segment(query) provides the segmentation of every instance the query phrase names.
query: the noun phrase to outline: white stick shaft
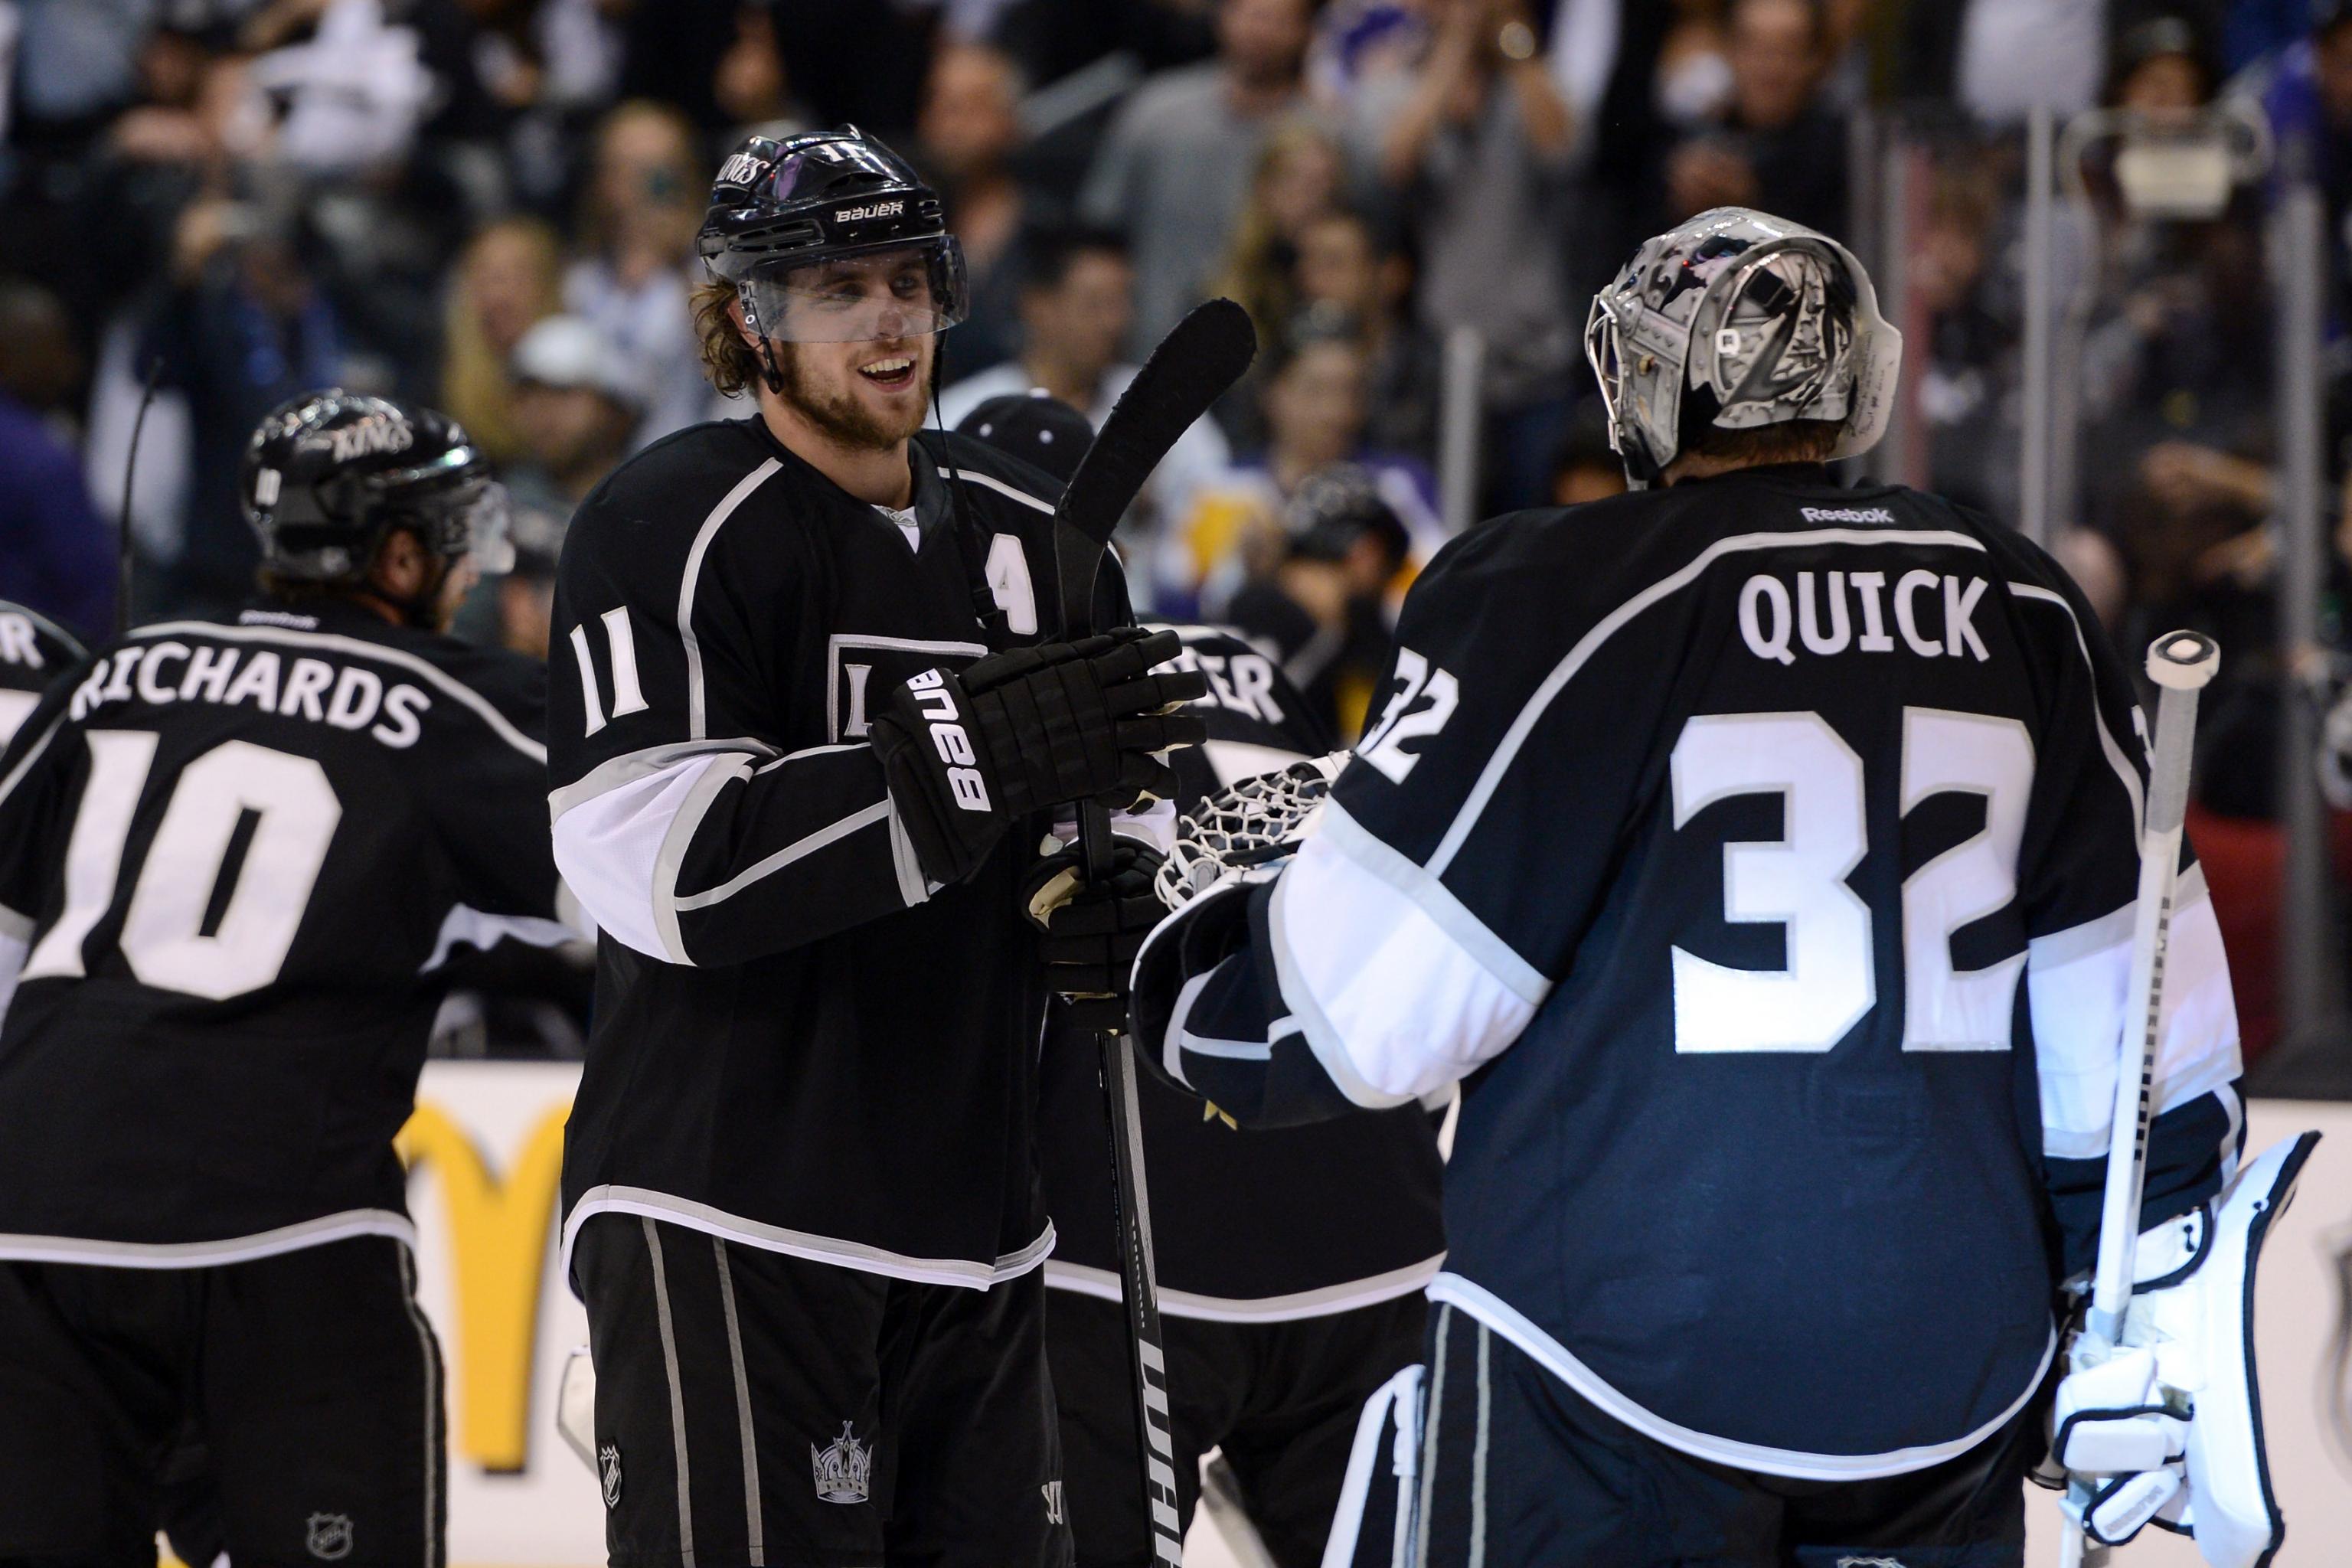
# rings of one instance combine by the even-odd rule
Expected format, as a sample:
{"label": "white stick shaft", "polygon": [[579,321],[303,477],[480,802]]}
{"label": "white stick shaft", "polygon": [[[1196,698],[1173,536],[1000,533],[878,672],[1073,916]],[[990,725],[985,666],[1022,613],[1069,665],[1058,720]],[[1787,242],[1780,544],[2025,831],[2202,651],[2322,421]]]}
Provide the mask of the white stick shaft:
{"label": "white stick shaft", "polygon": [[2097,1255],[2087,1329],[2102,1348],[2114,1344],[2130,1296],[2161,1023],[2165,960],[2186,808],[2198,692],[2168,687],[2162,691],[2141,853],[2124,1037],[2114,1105]]}

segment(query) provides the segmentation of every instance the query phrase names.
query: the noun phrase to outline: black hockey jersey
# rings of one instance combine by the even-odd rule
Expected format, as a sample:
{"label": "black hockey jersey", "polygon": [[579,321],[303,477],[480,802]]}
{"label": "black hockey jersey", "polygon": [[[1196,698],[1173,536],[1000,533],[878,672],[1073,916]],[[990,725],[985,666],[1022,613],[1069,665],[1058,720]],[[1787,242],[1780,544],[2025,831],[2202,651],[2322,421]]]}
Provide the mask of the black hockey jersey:
{"label": "black hockey jersey", "polygon": [[21,605],[0,599],[0,746],[5,746],[32,710],[42,690],[87,656],[79,642],[55,623]]}
{"label": "black hockey jersey", "polygon": [[558,864],[603,931],[596,1015],[565,1151],[566,1245],[596,1212],[642,1213],[799,1256],[913,1279],[979,1287],[1036,1267],[1053,1242],[1037,1194],[1034,1143],[1037,1058],[1045,998],[1034,935],[1020,906],[1020,875],[1049,823],[1016,830],[972,878],[950,887],[926,884],[866,737],[868,702],[927,667],[966,665],[991,647],[1053,633],[1052,481],[976,441],[926,433],[912,445],[914,506],[895,515],[854,499],[781,445],[758,419],[696,426],[653,445],[611,476],[574,518],[559,573],[551,681],[551,783]]}
{"label": "black hockey jersey", "polygon": [[[1222,1105],[1268,1120],[1400,1101],[1459,1078],[1465,1096],[1447,1180],[1448,1266],[1430,1292],[1486,1321],[1611,1415],[1664,1444],[1743,1468],[1827,1480],[1906,1472],[1967,1450],[2023,1405],[2054,1352],[2052,1294],[2062,1269],[2086,1258],[2122,1036],[2146,755],[2128,679],[2074,588],[2045,554],[1973,514],[1900,488],[1839,490],[1818,467],[1755,470],[1486,525],[1448,547],[1408,598],[1386,708],[1336,786],[1320,831],[1286,868],[1247,892],[1246,943],[1187,999],[1153,978],[1138,996],[1145,1057],[1177,1037],[1186,1077]],[[2213,1192],[2237,1144],[2235,1012],[2212,910],[2192,866],[2173,925],[2148,1209],[2161,1218]],[[1141,967],[1160,973],[1163,926]]]}
{"label": "black hockey jersey", "polygon": [[433,973],[457,942],[558,939],[557,883],[544,822],[543,675],[534,662],[385,622],[349,604],[308,602],[253,608],[233,621],[168,622],[138,628],[47,692],[0,763],[0,919],[15,942],[0,1034],[0,1257],[172,1268],[232,1261],[357,1234],[410,1235],[394,1137],[409,1114],[437,996]]}
{"label": "black hockey jersey", "polygon": [[[1170,1315],[1234,1321],[1272,1321],[1339,1312],[1422,1289],[1437,1271],[1444,1247],[1439,1198],[1442,1172],[1431,1118],[1418,1105],[1272,1131],[1234,1128],[1204,1116],[1201,1101],[1147,1074],[1138,1082],[1161,1310]],[[1056,1028],[1046,1044],[1041,1143],[1045,1198],[1058,1237],[1045,1272],[1049,1286],[1118,1300],[1119,1286],[1099,1056],[1092,1041]],[[1180,626],[1185,649],[1176,667],[1203,671],[1210,693],[1192,705],[1209,728],[1205,745],[1175,753],[1181,811],[1224,785],[1328,750],[1325,729],[1273,660],[1225,630]]]}

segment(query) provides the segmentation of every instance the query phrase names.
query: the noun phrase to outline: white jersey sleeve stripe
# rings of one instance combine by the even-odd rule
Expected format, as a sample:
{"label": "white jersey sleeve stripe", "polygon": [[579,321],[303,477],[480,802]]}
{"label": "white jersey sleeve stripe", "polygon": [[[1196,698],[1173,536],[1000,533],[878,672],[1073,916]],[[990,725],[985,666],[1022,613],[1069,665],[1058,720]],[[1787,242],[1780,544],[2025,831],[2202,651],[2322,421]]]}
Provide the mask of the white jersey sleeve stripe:
{"label": "white jersey sleeve stripe", "polygon": [[1367,832],[1334,801],[1327,805],[1322,826],[1276,882],[1269,910],[1271,946],[1280,992],[1318,1060],[1349,1100],[1376,1109],[1402,1104],[1463,1077],[1516,1040],[1550,989],[1549,982],[1459,903],[1433,877]]}
{"label": "white jersey sleeve stripe", "polygon": [[1737,535],[1713,542],[1686,565],[1623,603],[1584,635],[1538,686],[1504,735],[1426,866],[1431,877],[1441,877],[1464,845],[1528,737],[1559,693],[1612,637],[1645,610],[1696,581],[1710,566],[1727,554],[1833,544],[1958,548],[1983,552],[1983,543],[1967,533],[1945,530],[1822,529]]}
{"label": "white jersey sleeve stripe", "polygon": [[[2124,1044],[2133,910],[2128,904],[2116,912],[2029,944],[2027,986],[2035,1047],[2045,1155],[2057,1158],[2093,1159],[2106,1151]],[[2193,867],[2179,880],[2165,966],[2166,989],[2156,1070],[2155,1114],[2160,1114],[2232,1080],[2240,1071],[2240,1047],[2233,994],[2216,921],[2200,868]]]}
{"label": "white jersey sleeve stripe", "polygon": [[942,465],[937,469],[941,478],[961,478],[964,482],[977,484],[995,491],[1014,501],[1050,516],[1056,510],[1053,504],[1018,489],[991,476],[968,469],[954,468]]}
{"label": "white jersey sleeve stripe", "polygon": [[550,821],[558,820],[572,808],[623,785],[665,772],[679,762],[699,756],[741,753],[772,760],[759,764],[762,770],[790,757],[778,757],[774,746],[751,737],[677,742],[651,747],[611,758],[572,784],[550,793]]}
{"label": "white jersey sleeve stripe", "polygon": [[[2140,832],[2145,820],[2144,792],[2137,769],[2128,762],[2126,753],[2110,731],[2102,710],[2095,728],[2102,750],[2129,797],[2135,837]],[[2053,604],[2067,615],[2076,645],[2095,689],[2095,668],[2073,606],[2062,595],[2036,585],[2013,582],[2008,584],[2012,595],[2024,599]]]}
{"label": "white jersey sleeve stripe", "polygon": [[[688,962],[676,943],[676,918],[661,919],[665,852],[676,826],[708,773],[730,760],[739,770],[745,765],[740,756],[703,753],[683,757],[664,769],[632,779],[575,804],[556,817],[552,827],[554,858],[565,883],[604,933],[649,956],[673,963]],[[674,879],[677,865],[672,858],[667,872]]]}
{"label": "white jersey sleeve stripe", "polygon": [[782,468],[781,460],[771,457],[740,480],[705,518],[689,550],[683,573],[676,619],[687,669],[688,736],[696,741],[705,737],[707,721],[706,698],[700,651],[692,619],[701,565],[715,534],[746,499]]}

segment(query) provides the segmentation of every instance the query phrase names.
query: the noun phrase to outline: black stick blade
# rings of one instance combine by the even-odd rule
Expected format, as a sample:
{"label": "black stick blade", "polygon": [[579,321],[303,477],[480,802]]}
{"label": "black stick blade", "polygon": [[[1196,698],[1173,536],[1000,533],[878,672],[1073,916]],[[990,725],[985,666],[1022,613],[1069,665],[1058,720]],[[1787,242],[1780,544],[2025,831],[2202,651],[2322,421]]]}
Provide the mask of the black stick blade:
{"label": "black stick blade", "polygon": [[1055,517],[1062,525],[1056,542],[1064,624],[1069,636],[1091,629],[1092,593],[1098,561],[1122,515],[1168,450],[1246,372],[1256,352],[1256,337],[1245,310],[1222,297],[1195,307],[1157,346],[1098,430],[1059,500]]}

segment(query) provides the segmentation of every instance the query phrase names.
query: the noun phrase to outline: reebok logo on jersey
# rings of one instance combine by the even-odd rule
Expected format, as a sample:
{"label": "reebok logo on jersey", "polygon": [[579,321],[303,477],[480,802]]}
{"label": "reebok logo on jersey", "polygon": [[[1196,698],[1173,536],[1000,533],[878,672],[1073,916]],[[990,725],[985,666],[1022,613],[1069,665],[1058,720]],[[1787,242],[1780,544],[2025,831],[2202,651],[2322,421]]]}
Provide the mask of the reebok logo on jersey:
{"label": "reebok logo on jersey", "polygon": [[[1754,656],[1793,666],[1798,647],[1813,655],[1835,655],[1853,648],[1864,653],[1885,653],[1904,647],[1921,657],[1972,658],[1979,663],[1989,661],[1990,653],[1971,621],[1989,584],[1983,578],[1964,578],[1914,568],[1900,574],[1889,590],[1885,572],[1794,573],[1793,586],[1777,574],[1759,574],[1748,577],[1738,596],[1738,624],[1742,639]],[[1890,614],[1900,642],[1887,629]]]}
{"label": "reebok logo on jersey", "polygon": [[985,813],[992,808],[967,732],[958,721],[959,714],[952,694],[947,689],[942,672],[934,668],[911,678],[906,685],[919,710],[926,715],[934,744],[941,760],[948,764],[947,777],[960,809]]}
{"label": "reebok logo on jersey", "polygon": [[1884,508],[1807,508],[1801,509],[1801,516],[1809,522],[1860,522],[1892,523],[1897,521],[1890,510]]}

